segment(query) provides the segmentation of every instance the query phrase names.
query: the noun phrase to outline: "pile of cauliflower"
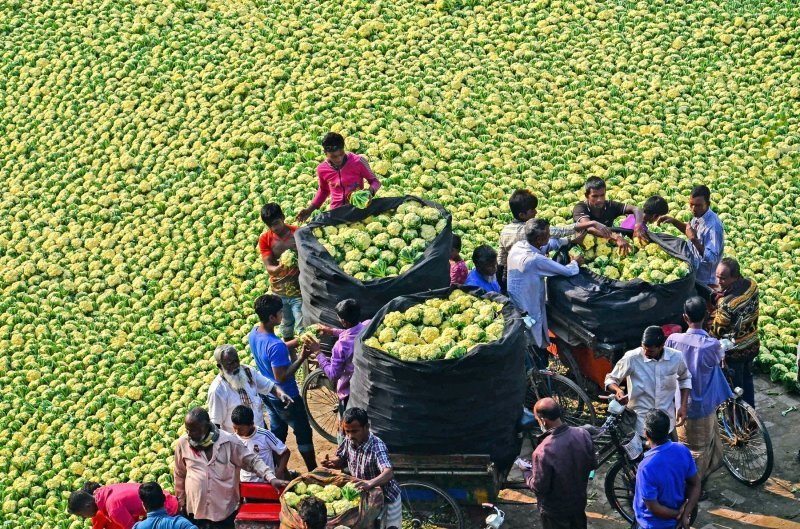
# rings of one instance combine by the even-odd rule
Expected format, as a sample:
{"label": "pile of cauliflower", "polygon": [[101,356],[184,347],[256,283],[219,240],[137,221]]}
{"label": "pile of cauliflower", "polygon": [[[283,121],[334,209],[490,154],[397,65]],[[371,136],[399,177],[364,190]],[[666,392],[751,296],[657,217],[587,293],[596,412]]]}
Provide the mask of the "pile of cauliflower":
{"label": "pile of cauliflower", "polygon": [[395,210],[369,217],[360,222],[315,228],[313,234],[345,273],[361,281],[398,275],[410,269],[421,257],[429,243],[446,228],[446,220],[436,208],[425,206],[415,201],[407,201]]}
{"label": "pile of cauliflower", "polygon": [[597,274],[617,281],[629,281],[637,278],[652,284],[659,284],[671,282],[686,276],[690,273],[689,264],[673,257],[668,254],[657,244],[652,242],[642,246],[637,243],[631,245],[631,252],[626,256],[622,256],[617,250],[616,243],[603,239],[599,239],[591,235],[587,235],[581,247],[576,247],[571,250],[572,255],[583,255],[586,267]]}
{"label": "pile of cauliflower", "polygon": [[341,487],[331,484],[323,486],[316,484],[307,484],[299,481],[290,491],[283,492],[283,498],[287,505],[292,508],[296,508],[299,503],[304,497],[311,496],[315,496],[324,501],[327,509],[327,516],[330,518],[341,515],[352,508],[357,508],[360,503],[361,494],[350,482]]}
{"label": "pile of cauliflower", "polygon": [[403,312],[396,311],[387,313],[372,337],[364,341],[365,345],[382,350],[403,361],[423,361],[460,358],[476,345],[501,339],[504,327],[504,319],[501,312],[502,304],[477,297],[460,290],[455,290],[446,298],[431,299],[409,308]]}

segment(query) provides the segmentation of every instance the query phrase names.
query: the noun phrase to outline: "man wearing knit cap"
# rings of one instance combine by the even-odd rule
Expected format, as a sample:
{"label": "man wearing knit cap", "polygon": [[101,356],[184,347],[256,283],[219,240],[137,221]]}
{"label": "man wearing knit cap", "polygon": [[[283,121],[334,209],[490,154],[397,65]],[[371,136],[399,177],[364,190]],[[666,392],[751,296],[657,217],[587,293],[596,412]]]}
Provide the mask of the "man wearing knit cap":
{"label": "man wearing knit cap", "polygon": [[[644,330],[641,347],[629,351],[617,362],[612,371],[605,377],[605,387],[615,394],[618,401],[637,413],[637,422],[636,429],[640,436],[644,436],[644,420],[649,410],[656,409],[664,411],[670,418],[670,431],[674,435],[674,426],[683,424],[686,418],[689,393],[692,387],[691,375],[680,351],[664,346],[666,337],[661,327],[651,326]],[[676,388],[680,389],[681,403],[676,415],[675,402]],[[629,395],[618,385],[627,379],[626,383]]]}

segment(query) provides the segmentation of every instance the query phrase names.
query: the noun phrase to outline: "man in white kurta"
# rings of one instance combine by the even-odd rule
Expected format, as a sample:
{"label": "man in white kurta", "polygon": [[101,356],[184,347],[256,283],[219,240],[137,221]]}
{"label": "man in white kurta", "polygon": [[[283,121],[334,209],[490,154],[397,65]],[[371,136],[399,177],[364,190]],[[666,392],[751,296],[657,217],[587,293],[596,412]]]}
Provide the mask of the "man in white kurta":
{"label": "man in white kurta", "polygon": [[533,321],[531,330],[533,343],[540,350],[549,344],[548,329],[545,309],[546,295],[545,278],[557,275],[572,276],[579,274],[579,263],[573,259],[566,267],[547,257],[546,253],[569,242],[565,239],[550,241],[550,231],[549,222],[543,219],[533,219],[526,222],[525,229],[526,240],[514,243],[508,257],[508,280],[507,289],[510,297],[520,310],[526,312]]}

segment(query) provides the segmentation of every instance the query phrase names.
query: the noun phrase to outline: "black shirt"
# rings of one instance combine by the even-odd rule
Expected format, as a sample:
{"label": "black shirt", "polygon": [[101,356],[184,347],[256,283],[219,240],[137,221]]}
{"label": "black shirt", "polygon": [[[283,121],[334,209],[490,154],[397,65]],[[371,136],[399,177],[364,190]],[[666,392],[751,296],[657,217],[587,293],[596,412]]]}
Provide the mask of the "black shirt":
{"label": "black shirt", "polygon": [[573,219],[577,222],[586,217],[593,221],[599,222],[608,227],[612,227],[615,219],[621,216],[625,215],[626,204],[612,200],[608,200],[600,211],[596,214],[589,206],[586,200],[575,205],[573,211]]}

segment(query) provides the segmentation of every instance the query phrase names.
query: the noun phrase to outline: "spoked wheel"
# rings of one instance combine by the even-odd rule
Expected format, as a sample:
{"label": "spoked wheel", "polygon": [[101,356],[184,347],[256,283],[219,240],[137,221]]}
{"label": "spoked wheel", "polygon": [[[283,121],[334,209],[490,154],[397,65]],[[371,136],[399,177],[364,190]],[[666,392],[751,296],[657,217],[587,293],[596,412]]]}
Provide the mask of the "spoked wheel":
{"label": "spoked wheel", "polygon": [[531,370],[528,375],[528,385],[524,404],[527,409],[531,409],[540,398],[552,397],[560,406],[562,410],[562,420],[571,426],[596,425],[596,414],[591,399],[575,382],[563,376],[547,371],[541,371]]}
{"label": "spoked wheel", "polygon": [[576,361],[568,345],[560,339],[554,338],[547,349],[550,354],[548,369],[573,381],[581,388],[585,386],[583,377]]}
{"label": "spoked wheel", "polygon": [[334,384],[321,369],[317,369],[305,378],[302,388],[302,396],[308,412],[309,422],[312,428],[328,441],[336,444],[339,425],[339,418],[338,411],[339,401]]}
{"label": "spoked wheel", "polygon": [[605,480],[605,494],[610,505],[627,521],[633,523],[635,517],[633,506],[635,487],[636,472],[637,468],[635,464],[630,462],[625,459],[618,459],[610,468]]}
{"label": "spoked wheel", "polygon": [[422,482],[409,481],[400,484],[402,509],[402,529],[464,529],[464,518],[459,506],[446,491],[434,485]]}
{"label": "spoked wheel", "polygon": [[728,401],[719,407],[717,411],[717,417],[722,445],[724,464],[733,477],[744,484],[750,486],[756,486],[765,482],[771,474],[774,463],[774,456],[771,440],[766,427],[753,408],[744,401],[737,399]]}

